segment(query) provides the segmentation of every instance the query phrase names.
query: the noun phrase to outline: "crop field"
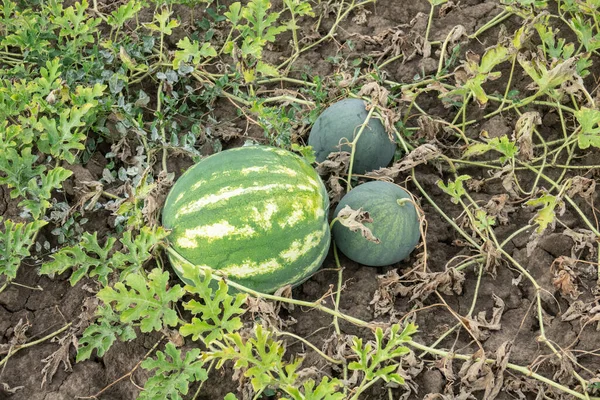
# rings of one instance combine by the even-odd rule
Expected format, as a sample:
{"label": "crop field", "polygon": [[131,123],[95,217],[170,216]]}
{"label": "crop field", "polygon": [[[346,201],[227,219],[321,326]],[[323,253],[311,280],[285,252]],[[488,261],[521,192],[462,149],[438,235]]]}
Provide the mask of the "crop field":
{"label": "crop field", "polygon": [[0,400],[228,400],[275,399],[303,400],[600,399],[600,125],[600,0],[0,0]]}

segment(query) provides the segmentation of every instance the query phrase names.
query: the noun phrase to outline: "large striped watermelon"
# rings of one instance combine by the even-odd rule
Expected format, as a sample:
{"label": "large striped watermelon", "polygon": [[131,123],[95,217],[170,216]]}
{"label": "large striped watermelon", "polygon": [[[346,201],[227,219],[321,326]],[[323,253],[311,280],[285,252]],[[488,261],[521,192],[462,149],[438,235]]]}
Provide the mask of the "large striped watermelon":
{"label": "large striped watermelon", "polygon": [[[315,170],[302,158],[285,150],[264,146],[252,146],[232,149],[208,157],[192,167],[181,176],[169,193],[163,211],[163,225],[171,231],[169,238],[170,245],[186,260],[195,265],[221,271],[235,282],[261,292],[270,293],[285,285],[301,283],[320,267],[329,249],[330,235],[327,217],[329,202],[326,189]],[[171,262],[175,270],[184,281],[189,281],[176,257],[170,257]]]}

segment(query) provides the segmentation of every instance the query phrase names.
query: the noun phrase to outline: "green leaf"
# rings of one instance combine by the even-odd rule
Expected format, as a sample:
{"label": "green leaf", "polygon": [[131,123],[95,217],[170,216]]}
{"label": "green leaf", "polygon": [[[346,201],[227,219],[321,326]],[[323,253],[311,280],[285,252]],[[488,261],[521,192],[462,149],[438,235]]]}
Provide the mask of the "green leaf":
{"label": "green leaf", "polygon": [[448,181],[447,185],[440,181],[437,182],[438,186],[446,193],[452,197],[452,202],[456,204],[459,203],[460,199],[466,192],[463,186],[463,182],[472,178],[468,175],[462,175],[458,176],[454,182]]}
{"label": "green leaf", "polygon": [[41,173],[38,177],[30,179],[25,190],[27,198],[19,203],[19,206],[24,208],[29,211],[33,218],[37,219],[42,217],[50,206],[49,200],[51,197],[53,189],[54,190],[62,187],[62,183],[72,175],[72,171],[66,169],[61,167],[56,167],[45,174]]}
{"label": "green leaf", "polygon": [[241,18],[241,3],[239,2],[235,2],[229,6],[229,11],[224,13],[224,15],[234,27],[235,26],[237,25]]}
{"label": "green leaf", "polygon": [[43,152],[51,155],[59,159],[63,159],[71,164],[75,162],[75,155],[70,151],[85,149],[83,142],[87,137],[76,129],[85,125],[83,118],[90,110],[94,104],[86,104],[81,107],[74,107],[61,112],[58,127],[56,119],[49,119],[45,116],[40,119],[38,129],[42,132],[37,143],[39,149]]}
{"label": "green leaf", "polygon": [[9,280],[16,278],[17,272],[23,258],[30,256],[29,248],[33,243],[35,237],[40,229],[48,223],[46,221],[38,220],[28,223],[15,223],[10,220],[3,220],[0,216],[0,222],[4,225],[3,230],[0,230],[0,275],[4,275]]}
{"label": "green leaf", "polygon": [[113,247],[116,239],[111,237],[107,238],[106,243],[102,247],[98,242],[97,233],[84,232],[80,243],[76,245],[63,248],[58,252],[52,255],[52,261],[42,264],[40,271],[41,274],[60,274],[69,269],[74,269],[70,279],[72,287],[85,276],[98,277],[98,281],[105,286],[108,284],[108,277],[112,270],[109,259],[109,253]]}
{"label": "green leaf", "polygon": [[119,317],[110,306],[99,306],[95,313],[99,318],[95,323],[86,328],[81,339],[79,339],[79,347],[77,351],[76,361],[79,362],[90,358],[95,349],[98,357],[102,357],[118,338],[122,341],[130,341],[136,338],[136,332],[130,324],[120,324]]}
{"label": "green leaf", "polygon": [[290,395],[291,395],[293,400],[342,400],[346,397],[344,394],[337,391],[343,386],[342,382],[335,378],[330,380],[326,375],[317,386],[315,381],[311,379],[304,382],[302,387],[304,392],[301,392],[298,388],[285,386],[281,388],[283,390]]}
{"label": "green leaf", "polygon": [[274,77],[279,76],[279,72],[278,72],[277,68],[267,63],[260,61],[259,60],[256,66],[256,72],[258,72],[261,76]]}
{"label": "green leaf", "polygon": [[140,328],[142,332],[160,331],[165,326],[176,326],[179,320],[177,314],[172,308],[172,303],[178,301],[185,292],[182,287],[178,285],[168,288],[169,274],[157,268],[150,272],[147,281],[141,274],[131,274],[126,277],[125,283],[119,282],[115,283],[114,287],[106,287],[100,290],[97,295],[104,303],[108,304],[114,302],[116,311],[120,312],[120,320],[125,323],[140,322]]}
{"label": "green leaf", "polygon": [[198,274],[194,280],[194,286],[186,286],[185,288],[188,292],[198,294],[203,302],[192,300],[184,303],[184,308],[199,317],[193,317],[191,322],[180,327],[180,333],[184,336],[192,335],[192,340],[196,340],[201,339],[207,346],[215,340],[221,340],[225,333],[231,333],[240,329],[243,325],[238,316],[246,311],[240,307],[245,303],[247,296],[239,292],[236,296],[228,295],[228,285],[221,279],[218,283],[218,289],[213,293],[211,274],[208,270],[203,278]]}
{"label": "green leaf", "polygon": [[115,28],[119,28],[123,26],[126,21],[134,17],[142,8],[142,3],[136,0],[131,0],[127,3],[122,5],[116,10],[111,13],[107,18],[107,23]]}
{"label": "green leaf", "polygon": [[174,28],[179,27],[179,22],[176,20],[170,18],[172,11],[170,11],[165,8],[159,13],[155,13],[154,20],[159,24],[151,23],[143,23],[142,25],[148,29],[154,31],[156,31],[165,35],[171,35]]}
{"label": "green leaf", "polygon": [[582,149],[586,149],[591,146],[600,148],[600,111],[586,107],[582,107],[574,113],[577,120],[581,127],[581,129],[578,133],[578,146]]}
{"label": "green leaf", "polygon": [[306,159],[306,161],[312,164],[316,162],[316,155],[312,146],[306,146],[298,145],[297,143],[293,143],[291,147],[294,152],[300,153],[302,157]]}
{"label": "green leaf", "polygon": [[150,377],[144,386],[144,390],[140,394],[138,399],[143,400],[162,400],[166,399],[177,400],[182,400],[181,395],[185,395],[188,393],[190,384],[197,381],[205,381],[208,377],[208,373],[203,367],[203,362],[199,359],[200,353],[200,349],[193,349],[186,352],[182,360],[181,350],[178,350],[173,343],[170,342],[165,345],[165,352],[158,351],[156,359],[146,359],[141,363],[142,368],[149,370],[155,370],[154,375]]}
{"label": "green leaf", "polygon": [[[404,345],[417,330],[415,325],[411,324],[406,324],[404,328],[400,333],[401,325],[395,324],[390,328],[386,339],[382,328],[376,328],[375,335],[375,342],[368,342],[364,346],[362,339],[354,337],[352,349],[358,356],[358,361],[349,363],[348,368],[351,370],[357,370],[365,373],[365,380],[370,381],[376,379],[382,379],[386,382],[393,382],[397,384],[403,384],[404,380],[401,376],[394,372],[400,367],[400,360],[395,360],[402,357],[410,352],[409,348]],[[384,345],[384,339],[388,340]]]}
{"label": "green leaf", "polygon": [[115,268],[122,270],[120,276],[120,280],[125,279],[128,275],[139,271],[147,260],[152,257],[152,253],[155,247],[159,244],[168,236],[168,232],[161,226],[156,226],[152,227],[144,226],[135,237],[131,231],[126,231],[120,241],[123,245],[123,249],[127,249],[127,252],[118,252],[113,255],[112,262]]}
{"label": "green leaf", "polygon": [[468,146],[464,151],[463,156],[470,157],[484,154],[491,150],[494,150],[504,155],[499,159],[503,163],[514,158],[519,149],[514,142],[510,141],[506,135],[494,138],[485,143],[475,143]]}
{"label": "green leaf", "polygon": [[537,213],[533,220],[538,224],[538,228],[536,231],[540,234],[544,232],[547,227],[555,223],[556,217],[556,208],[558,207],[562,208],[564,203],[555,196],[546,193],[538,198],[529,200],[525,204],[532,207],[543,206]]}
{"label": "green leaf", "polygon": [[254,325],[254,336],[245,340],[236,332],[224,335],[224,344],[216,350],[206,353],[209,359],[217,359],[217,368],[220,368],[228,360],[234,361],[234,369],[246,369],[243,375],[249,378],[255,392],[264,390],[271,385],[284,386],[284,385],[293,386],[298,376],[297,372],[302,359],[297,359],[290,363],[286,363],[282,360],[286,349],[281,342],[273,340],[272,335],[261,325]]}
{"label": "green leaf", "polygon": [[196,40],[191,41],[186,37],[177,42],[177,46],[180,50],[175,51],[175,56],[173,60],[173,69],[178,70],[180,62],[190,62],[190,58],[193,64],[199,64],[202,58],[216,57],[217,53],[210,43],[203,43],[201,48],[199,42]]}

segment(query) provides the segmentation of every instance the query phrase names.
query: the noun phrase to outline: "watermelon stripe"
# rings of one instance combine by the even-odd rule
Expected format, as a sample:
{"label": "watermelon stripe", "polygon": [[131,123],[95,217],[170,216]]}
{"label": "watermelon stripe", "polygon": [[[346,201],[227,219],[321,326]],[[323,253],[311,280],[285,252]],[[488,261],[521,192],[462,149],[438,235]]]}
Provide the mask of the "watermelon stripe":
{"label": "watermelon stripe", "polygon": [[[329,205],[326,189],[315,170],[303,159],[287,151],[265,146],[254,146],[228,150],[204,159],[181,176],[167,198],[163,213],[163,225],[172,230],[169,239],[173,248],[188,261],[198,266],[221,270],[237,282],[263,292],[272,292],[286,284],[296,284],[310,276],[321,264],[329,249],[330,239],[327,210]],[[171,258],[174,268],[183,279],[183,269]]]}

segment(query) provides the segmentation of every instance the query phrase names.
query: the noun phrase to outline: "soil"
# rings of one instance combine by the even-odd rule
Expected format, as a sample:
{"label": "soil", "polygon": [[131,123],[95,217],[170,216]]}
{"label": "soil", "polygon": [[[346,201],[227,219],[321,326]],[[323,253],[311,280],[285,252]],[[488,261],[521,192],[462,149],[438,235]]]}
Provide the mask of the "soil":
{"label": "soil", "polygon": [[[412,319],[420,326],[415,341],[430,344],[458,322],[457,315],[467,316],[475,293],[478,271],[469,267],[449,285],[411,296],[393,295],[388,305],[381,298],[387,287],[382,277],[411,276],[414,287],[431,280],[434,273],[445,273],[461,258],[472,255],[457,232],[426,200],[419,199],[427,220],[426,243],[429,275],[414,275],[413,266],[422,247],[410,259],[386,268],[363,267],[342,257],[345,283],[339,311],[364,320],[385,322]],[[135,399],[146,377],[144,370],[138,369],[130,376],[126,376],[159,340],[161,335],[143,335],[131,342],[115,344],[104,357],[74,363],[74,346],[66,346],[58,340],[47,340],[14,354],[0,372],[0,400],[62,400],[92,396],[109,386],[97,399]],[[438,346],[468,355],[483,350],[489,358],[501,354],[510,342],[510,363],[533,366],[537,372],[568,384],[573,377],[563,372],[565,367],[538,340],[541,333],[535,313],[535,290],[526,278],[503,262],[490,266],[482,276],[475,308],[472,315],[490,323],[474,334],[460,328],[446,337]],[[24,265],[20,268],[16,283],[0,294],[0,345],[11,341],[25,323],[27,341],[40,339],[69,323],[85,325],[85,309],[94,307],[92,299],[96,289],[90,281],[83,280],[73,287],[68,284],[68,274],[50,278],[38,275],[38,265]],[[554,273],[551,267],[558,258],[571,255],[576,242],[561,233],[564,227],[557,227],[555,232],[545,235],[533,249],[526,249],[533,232],[525,231],[512,238],[505,247],[506,252],[527,269],[543,289],[542,301],[546,337],[558,348],[566,350],[590,371],[600,371],[600,360],[596,355],[599,337],[594,322],[584,327],[580,319],[567,320],[564,316],[576,300],[560,293],[553,283]],[[332,55],[351,60],[377,50],[379,46],[366,43],[360,35],[373,35],[392,28],[423,35],[427,23],[428,1],[379,0],[376,5],[366,7],[366,22],[352,23],[353,15],[341,24],[335,42],[328,42],[302,55],[293,65],[292,77],[307,69],[326,77],[339,68],[330,61]],[[406,387],[392,388],[392,398],[384,385],[374,386],[363,399],[423,399],[428,394],[447,395],[444,399],[461,398],[461,390],[474,383],[458,373],[462,362],[456,361],[453,368],[428,355],[405,364]],[[434,17],[430,40],[443,40],[454,26],[461,24],[470,35],[501,11],[497,0],[462,0],[443,15]],[[331,317],[318,311],[298,308],[281,310],[282,319],[290,322],[288,330],[309,340],[319,348],[336,347]],[[434,165],[420,165],[416,170],[417,181],[445,213],[460,224],[463,210],[438,188],[437,182],[451,177]],[[424,57],[417,53],[408,61],[397,60],[383,68],[391,80],[408,83],[417,75],[434,71],[437,66],[437,56]],[[330,254],[322,271],[293,291],[293,298],[312,301],[322,297],[337,281],[334,259]],[[199,399],[221,399],[228,392],[239,393],[238,383],[232,379],[231,369],[216,370],[205,384]],[[540,398],[541,386],[515,373],[506,373],[503,390],[497,398]],[[484,129],[492,137],[511,133],[515,116],[507,113],[469,128],[468,136],[476,137]],[[516,203],[506,222],[495,230],[501,241],[533,218],[533,210]],[[313,366],[322,373],[336,375],[335,371],[311,350],[298,343],[289,343],[288,354],[303,354],[305,367]],[[74,179],[99,178],[105,161],[100,151],[74,173]],[[592,268],[580,274],[578,302],[588,303],[594,300],[594,272]],[[87,229],[106,235],[111,233],[110,216],[105,212],[87,213]],[[478,203],[484,204],[506,191],[498,180],[490,180],[472,196]],[[472,50],[479,53],[496,40],[500,27],[494,27],[476,40],[467,41],[461,51]],[[46,359],[62,347],[67,352],[63,364],[51,365],[56,371],[50,382],[41,383]],[[0,186],[0,215],[18,220],[16,205]],[[434,95],[421,104],[430,114],[443,118],[450,113]],[[233,121],[242,131],[247,128],[245,121],[225,101],[219,115],[224,120]],[[560,218],[563,225],[572,229],[585,228],[577,215],[568,209]],[[342,333],[372,338],[370,330],[341,322]],[[169,169],[178,173],[192,163],[189,159],[174,155],[169,161]],[[285,53],[287,40],[283,40],[265,56],[276,60]],[[419,192],[407,173],[396,180],[414,193]],[[462,171],[477,179],[487,178],[486,171],[473,168]],[[557,120],[544,116],[544,128],[551,136]],[[502,22],[510,33],[520,25],[516,18]],[[332,23],[332,14],[326,14],[321,28],[325,33]],[[593,222],[591,208],[582,201],[581,205]],[[48,230],[37,241],[53,240]],[[332,296],[324,296],[323,303],[332,306]],[[593,203],[600,204],[600,196],[596,194]],[[233,140],[225,147],[241,145]],[[481,397],[483,391],[474,391],[475,396]],[[351,48],[347,44],[351,40],[356,44]]]}

